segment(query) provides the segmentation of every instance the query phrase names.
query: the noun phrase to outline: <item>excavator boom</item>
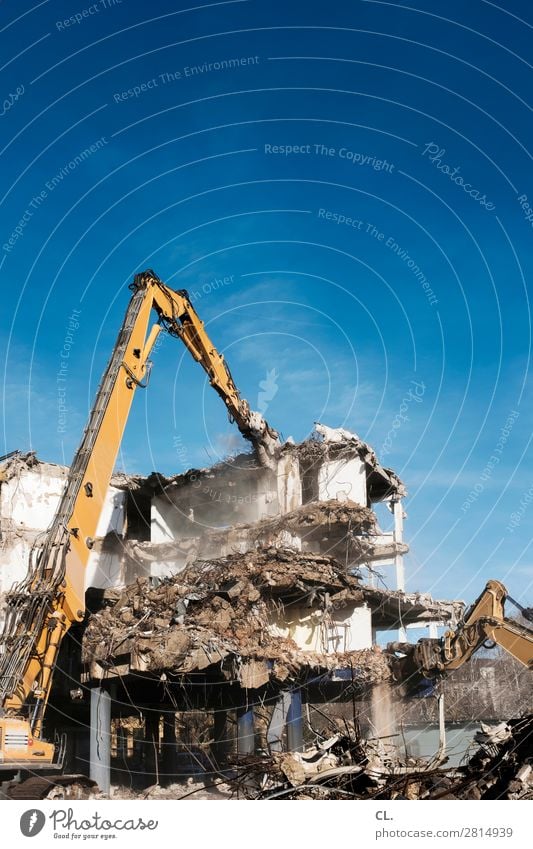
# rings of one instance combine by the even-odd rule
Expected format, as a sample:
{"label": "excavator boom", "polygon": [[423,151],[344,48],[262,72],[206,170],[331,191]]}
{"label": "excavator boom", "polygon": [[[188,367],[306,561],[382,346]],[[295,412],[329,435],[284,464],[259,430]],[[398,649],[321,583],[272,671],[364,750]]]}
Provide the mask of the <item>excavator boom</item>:
{"label": "excavator boom", "polygon": [[[395,660],[395,677],[413,690],[424,679],[436,678],[461,667],[481,648],[499,646],[526,667],[533,668],[533,631],[516,621],[506,618],[504,608],[506,599],[511,600],[504,585],[498,581],[490,580],[476,601],[472,604],[455,630],[446,632],[442,639],[421,639],[417,644],[393,643],[389,645],[390,649],[401,654]],[[530,620],[530,610],[517,605],[526,619]]]}
{"label": "excavator boom", "polygon": [[[223,400],[230,415],[243,435],[252,442],[262,465],[271,465],[279,443],[277,434],[258,413],[254,413],[241,397],[223,357],[213,345],[185,290],[175,291],[166,286],[151,270],[137,275],[131,287],[132,296],[110,360],[105,371],[79,447],[71,464],[64,491],[50,528],[32,547],[27,577],[9,591],[3,629],[0,639],[0,767],[25,764],[33,768],[51,763],[54,758],[54,746],[40,741],[43,718],[51,687],[53,671],[62,640],[71,626],[82,621],[85,614],[85,576],[105,498],[136,388],[146,386],[151,366],[149,357],[159,333],[163,330],[180,339],[206,372],[213,387]],[[148,330],[153,310],[159,319]]]}

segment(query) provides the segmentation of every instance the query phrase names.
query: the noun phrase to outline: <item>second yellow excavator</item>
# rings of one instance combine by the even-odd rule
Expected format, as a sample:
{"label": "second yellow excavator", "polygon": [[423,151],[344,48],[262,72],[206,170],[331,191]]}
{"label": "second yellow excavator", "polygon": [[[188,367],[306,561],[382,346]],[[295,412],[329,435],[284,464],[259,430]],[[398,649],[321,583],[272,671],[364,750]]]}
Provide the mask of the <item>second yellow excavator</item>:
{"label": "second yellow excavator", "polygon": [[465,613],[455,630],[446,632],[441,639],[425,638],[414,644],[396,642],[389,644],[389,649],[399,654],[395,662],[395,678],[406,686],[409,691],[416,689],[424,679],[435,679],[457,669],[469,660],[475,652],[482,648],[500,647],[529,669],[533,669],[533,631],[516,621],[505,617],[505,600],[515,605],[524,619],[533,623],[533,609],[523,607],[511,597],[502,583],[491,579],[481,594]]}

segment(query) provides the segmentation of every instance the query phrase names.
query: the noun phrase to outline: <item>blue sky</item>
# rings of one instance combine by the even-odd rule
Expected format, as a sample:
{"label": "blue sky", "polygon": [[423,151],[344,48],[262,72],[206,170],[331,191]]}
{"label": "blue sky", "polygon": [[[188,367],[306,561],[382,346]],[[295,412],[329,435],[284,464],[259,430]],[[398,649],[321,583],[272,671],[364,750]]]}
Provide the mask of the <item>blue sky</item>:
{"label": "blue sky", "polygon": [[[241,391],[255,408],[267,376],[273,385],[266,415],[285,437],[306,438],[316,420],[357,431],[407,483],[408,589],[472,599],[488,577],[498,577],[524,602],[533,602],[533,494],[529,284],[532,260],[533,179],[528,141],[531,136],[531,7],[527,2],[428,2],[264,2],[257,0],[192,5],[167,1],[31,2],[7,0],[0,5],[2,56],[0,258],[3,289],[0,335],[3,369],[3,428],[0,452],[33,448],[42,459],[69,463],[123,315],[133,273],[150,266],[173,288],[188,288],[216,344],[225,353]],[[188,466],[209,464],[240,445],[218,398],[175,340],[166,338],[155,352],[150,388],[137,395],[118,463],[125,471],[177,473]],[[65,387],[67,413],[60,426],[57,372],[71,316],[76,316]]]}

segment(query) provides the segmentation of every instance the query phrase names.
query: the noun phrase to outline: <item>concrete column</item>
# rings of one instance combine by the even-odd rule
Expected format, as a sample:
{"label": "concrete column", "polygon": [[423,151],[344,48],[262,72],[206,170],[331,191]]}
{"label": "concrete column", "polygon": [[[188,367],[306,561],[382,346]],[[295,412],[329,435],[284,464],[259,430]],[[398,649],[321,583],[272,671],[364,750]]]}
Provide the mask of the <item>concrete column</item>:
{"label": "concrete column", "polygon": [[111,698],[109,693],[101,688],[92,688],[91,692],[90,705],[90,778],[97,783],[102,793],[109,794],[110,786],[111,740]]}
{"label": "concrete column", "polygon": [[253,706],[242,707],[237,710],[237,748],[238,754],[254,754],[255,750],[255,738],[254,721]]}
{"label": "concrete column", "polygon": [[287,746],[289,751],[299,752],[303,751],[303,730],[301,690],[294,690],[291,694],[291,701],[287,716]]}
{"label": "concrete column", "polygon": [[145,750],[144,732],[142,728],[133,729],[133,746],[132,763],[131,767],[133,771],[141,771],[144,766],[144,748]]}
{"label": "concrete column", "polygon": [[211,753],[213,761],[218,768],[222,768],[225,764],[228,750],[227,727],[227,711],[222,709],[215,709],[214,715],[213,743],[211,747]]}
{"label": "concrete column", "polygon": [[[397,543],[403,543],[403,509],[401,500],[393,500],[394,526],[394,541]],[[397,554],[395,558],[396,578],[397,590],[405,591],[405,572],[402,554]]]}
{"label": "concrete column", "polygon": [[272,752],[281,752],[283,747],[283,734],[291,702],[291,693],[285,692],[280,695],[275,704],[270,722],[267,731],[267,741]]}
{"label": "concrete column", "polygon": [[[393,500],[394,530],[394,541],[397,543],[403,543],[403,508],[401,500]],[[405,570],[403,556],[402,554],[395,554],[395,560],[396,582],[396,589],[405,592]],[[406,629],[401,623],[398,629],[398,642],[407,642],[407,636]]]}
{"label": "concrete column", "polygon": [[397,744],[398,734],[397,719],[392,689],[389,681],[373,686],[371,693],[371,720],[374,732],[372,736],[380,739],[380,745],[384,754],[393,757],[397,755]]}
{"label": "concrete column", "polygon": [[146,712],[145,723],[144,760],[146,773],[153,776],[155,783],[159,783],[159,726],[160,716],[157,711],[151,710]]}
{"label": "concrete column", "polygon": [[163,730],[162,753],[161,761],[162,763],[162,776],[164,784],[171,784],[176,779],[177,767],[176,728],[176,716],[174,712],[166,712],[163,716]]}
{"label": "concrete column", "polygon": [[120,727],[116,730],[117,738],[117,758],[119,761],[120,768],[124,768],[124,762],[128,756],[128,741],[127,732],[124,728]]}

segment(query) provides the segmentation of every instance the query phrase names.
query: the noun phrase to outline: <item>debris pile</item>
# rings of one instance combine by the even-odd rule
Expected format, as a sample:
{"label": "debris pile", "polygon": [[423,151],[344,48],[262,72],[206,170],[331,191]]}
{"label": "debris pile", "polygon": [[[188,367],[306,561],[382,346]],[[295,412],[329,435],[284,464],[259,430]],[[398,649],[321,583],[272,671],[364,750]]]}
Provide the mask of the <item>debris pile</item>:
{"label": "debris pile", "polygon": [[344,653],[327,654],[301,650],[291,637],[276,635],[275,621],[293,606],[308,608],[319,623],[339,606],[349,603],[364,603],[367,590],[331,557],[285,549],[266,548],[209,561],[198,561],[177,575],[157,582],[149,578],[140,578],[124,590],[107,590],[104,595],[104,608],[90,615],[83,641],[83,662],[108,667],[127,654],[131,671],[187,673],[218,664],[228,678],[239,680],[244,687],[257,688],[271,680],[282,681],[304,669],[354,668],[359,681],[367,683],[391,679],[389,657],[377,647]]}
{"label": "debris pile", "polygon": [[533,714],[491,727],[483,724],[475,739],[480,748],[464,766],[449,770],[442,764],[446,761],[437,757],[432,761],[414,759],[394,760],[383,748],[380,740],[362,740],[355,725],[350,733],[340,733],[318,743],[304,752],[275,753],[269,756],[247,756],[235,760],[237,775],[233,782],[237,793],[256,799],[435,799],[533,799],[533,751],[531,743],[533,732]]}
{"label": "debris pile", "polygon": [[465,778],[451,785],[447,798],[478,799],[533,799],[533,713],[522,718],[503,722],[495,726],[491,726],[481,723],[481,731],[474,737],[480,748],[464,769]]}
{"label": "debris pile", "polygon": [[[249,546],[274,544],[285,535],[289,534],[304,551],[319,551],[349,562],[353,566],[373,559],[379,549],[381,556],[389,552],[384,552],[384,546],[377,543],[378,532],[375,514],[371,509],[348,500],[342,502],[335,499],[307,503],[288,513],[247,526],[235,526],[231,536],[239,536]],[[390,544],[391,551],[408,551],[407,545]]]}
{"label": "debris pile", "polygon": [[[265,540],[286,530],[312,541],[315,535],[324,535],[325,529],[330,533],[338,532],[345,544],[347,540],[362,546],[352,534],[369,535],[376,534],[376,518],[372,510],[349,500],[342,502],[333,499],[326,501],[308,503],[288,513],[269,519],[265,519],[250,525],[236,525],[234,530],[244,529],[256,544],[263,544]],[[367,550],[361,547],[361,552]],[[212,538],[216,539],[215,533]]]}
{"label": "debris pile", "polygon": [[22,469],[30,469],[38,465],[39,461],[34,451],[26,452],[14,451],[0,458],[1,469],[0,467],[0,483],[8,481],[12,478],[18,476]]}

